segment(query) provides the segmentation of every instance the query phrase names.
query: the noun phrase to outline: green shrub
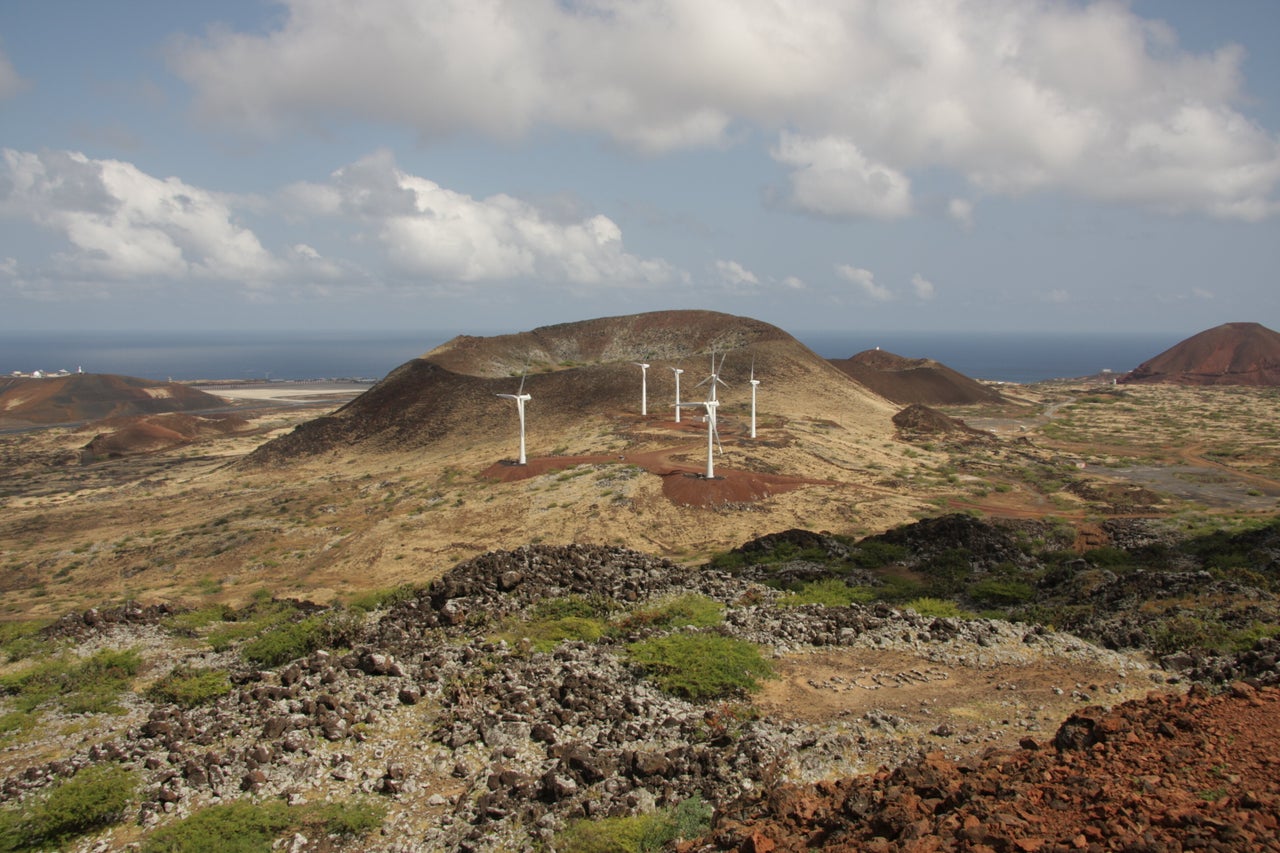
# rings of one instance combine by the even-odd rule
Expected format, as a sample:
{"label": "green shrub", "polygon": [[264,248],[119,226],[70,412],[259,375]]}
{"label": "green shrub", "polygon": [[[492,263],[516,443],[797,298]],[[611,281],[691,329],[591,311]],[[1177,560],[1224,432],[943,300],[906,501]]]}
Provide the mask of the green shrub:
{"label": "green shrub", "polygon": [[360,838],[377,829],[385,819],[385,808],[379,804],[363,800],[313,804],[293,808],[278,800],[257,803],[240,800],[203,809],[182,820],[156,830],[142,844],[142,853],[268,853],[276,840],[288,832],[301,831],[305,834],[337,834]]}
{"label": "green shrub", "polygon": [[218,604],[201,608],[183,611],[166,617],[162,620],[161,625],[177,634],[187,636],[195,636],[198,630],[216,622],[227,622],[234,619],[234,610],[226,605]]}
{"label": "green shrub", "polygon": [[66,710],[75,713],[113,712],[117,710],[114,701],[129,685],[129,679],[138,672],[141,660],[137,650],[102,650],[83,660],[66,655],[40,662],[26,669],[0,677],[0,692],[14,696],[17,710],[30,711],[54,699]]}
{"label": "green shrub", "polygon": [[534,650],[541,652],[549,652],[561,643],[568,640],[579,640],[587,642],[595,642],[605,634],[607,627],[602,620],[576,616],[567,616],[559,618],[546,618],[529,621],[510,628],[494,637],[513,644],[525,638],[532,642]]}
{"label": "green shrub", "polygon": [[198,669],[183,665],[174,668],[171,672],[157,681],[148,690],[146,695],[154,701],[175,704],[189,708],[203,704],[228,693],[232,690],[226,669]]}
{"label": "green shrub", "polygon": [[241,648],[241,656],[248,662],[267,667],[279,666],[297,658],[303,657],[323,646],[326,638],[324,615],[318,614],[300,620],[280,623],[269,628]]}
{"label": "green shrub", "polygon": [[906,603],[906,607],[913,610],[921,616],[939,618],[973,618],[974,613],[961,609],[954,601],[932,597],[920,597]]}
{"label": "green shrub", "polygon": [[5,622],[0,623],[0,650],[7,661],[15,661],[27,658],[48,645],[49,641],[39,636],[39,632],[48,625],[52,623],[48,620],[26,620],[28,621]]}
{"label": "green shrub", "polygon": [[627,651],[631,660],[638,664],[664,691],[696,701],[742,695],[759,689],[759,680],[773,676],[772,665],[761,656],[759,648],[752,643],[712,633],[679,633],[654,638],[631,644]]}
{"label": "green shrub", "polygon": [[114,765],[95,765],[87,768],[38,797],[24,803],[21,808],[7,807],[0,814],[0,851],[38,850],[60,845],[71,839],[106,827],[122,821],[133,802],[138,783],[136,774]]}
{"label": "green shrub", "polygon": [[675,840],[690,840],[706,833],[710,827],[712,808],[696,796],[684,801],[675,807],[641,815],[575,821],[556,837],[556,849],[562,853],[648,853],[661,850]]}
{"label": "green shrub", "polygon": [[905,559],[909,552],[905,546],[874,540],[865,540],[851,550],[848,558],[850,562],[859,567],[868,569],[881,568],[888,565],[900,562]]}
{"label": "green shrub", "polygon": [[348,607],[358,613],[365,613],[387,609],[412,598],[416,595],[417,587],[410,584],[402,584],[394,587],[367,591],[356,596],[349,602]]}
{"label": "green shrub", "polygon": [[719,602],[699,594],[687,594],[661,601],[653,606],[632,612],[620,621],[619,626],[626,631],[642,629],[669,629],[677,627],[709,627],[720,624],[724,617],[724,606]]}
{"label": "green shrub", "polygon": [[852,587],[836,577],[804,583],[797,592],[778,600],[780,606],[798,606],[812,604],[819,604],[831,607],[845,606],[856,603],[866,603],[873,600],[876,595],[875,590],[867,587]]}
{"label": "green shrub", "polygon": [[558,619],[566,617],[594,618],[607,616],[619,609],[619,605],[612,599],[599,594],[590,596],[575,595],[561,598],[545,599],[537,603],[532,609],[531,617],[535,619]]}

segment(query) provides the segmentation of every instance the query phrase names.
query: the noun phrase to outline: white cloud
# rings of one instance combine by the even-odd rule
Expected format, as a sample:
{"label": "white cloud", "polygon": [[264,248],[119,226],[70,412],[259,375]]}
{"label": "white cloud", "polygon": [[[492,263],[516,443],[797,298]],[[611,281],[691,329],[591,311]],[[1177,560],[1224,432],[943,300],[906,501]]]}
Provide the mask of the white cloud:
{"label": "white cloud", "polygon": [[783,133],[778,144],[771,152],[774,159],[792,168],[790,203],[800,210],[835,217],[869,217],[883,219],[901,218],[911,213],[910,180],[900,172],[881,163],[872,162],[850,141],[836,137],[809,138]]}
{"label": "white cloud", "polygon": [[663,260],[639,258],[625,251],[619,226],[606,216],[598,215],[562,223],[531,204],[502,193],[480,200],[400,170],[389,152],[379,151],[334,173],[326,185],[296,185],[288,189],[288,198],[318,200],[317,210],[352,217],[363,223],[383,250],[388,262],[400,275],[421,277],[437,283],[476,282],[531,278],[555,284],[622,286],[670,281],[678,273]]}
{"label": "white cloud", "polygon": [[1053,304],[1064,304],[1070,301],[1070,293],[1064,289],[1054,289],[1042,295],[1043,301]]}
{"label": "white cloud", "polygon": [[803,280],[796,276],[792,275],[785,277],[782,281],[782,285],[789,290],[803,290],[807,289],[807,286]]}
{"label": "white cloud", "polygon": [[1233,46],[1199,54],[1182,49],[1167,26],[1139,18],[1124,2],[1065,3],[1043,0],[818,0],[794,5],[765,0],[475,0],[368,0],[359,4],[287,0],[278,26],[265,33],[218,31],[173,45],[170,61],[195,90],[200,115],[253,132],[320,131],[353,118],[413,128],[424,140],[471,132],[512,140],[543,126],[598,133],[645,152],[732,144],[753,128],[780,138],[774,156],[794,169],[791,200],[799,207],[832,216],[900,217],[910,212],[910,177],[930,169],[953,172],[989,194],[1050,190],[1170,211],[1253,219],[1275,214],[1280,173],[1280,140],[1241,113],[1243,51]]}
{"label": "white cloud", "polygon": [[875,281],[874,275],[871,271],[849,265],[838,265],[836,269],[837,275],[843,279],[855,285],[868,297],[877,302],[885,302],[890,300],[894,297],[889,290]]}
{"label": "white cloud", "polygon": [[757,286],[760,282],[756,275],[736,261],[716,260],[715,267],[721,278],[732,285],[746,285]]}
{"label": "white cloud", "polygon": [[973,203],[965,199],[955,198],[949,201],[948,206],[948,215],[966,229],[972,228],[974,223],[973,216]]}
{"label": "white cloud", "polygon": [[253,232],[237,224],[226,200],[217,194],[186,184],[176,178],[158,179],[127,163],[114,160],[93,160],[78,152],[46,151],[37,154],[4,149],[0,185],[0,214],[32,221],[64,236],[69,246],[54,261],[65,274],[118,280],[207,278],[250,283],[279,274],[279,264],[262,246]]}
{"label": "white cloud", "polygon": [[931,300],[934,298],[936,291],[934,284],[919,274],[915,274],[911,279],[911,283],[918,299],[925,301]]}
{"label": "white cloud", "polygon": [[0,100],[5,100],[14,97],[28,86],[27,82],[19,75],[4,51],[0,48]]}
{"label": "white cloud", "polygon": [[1215,298],[1215,295],[1213,291],[1204,288],[1194,287],[1191,292],[1194,297],[1205,300],[1211,300]]}

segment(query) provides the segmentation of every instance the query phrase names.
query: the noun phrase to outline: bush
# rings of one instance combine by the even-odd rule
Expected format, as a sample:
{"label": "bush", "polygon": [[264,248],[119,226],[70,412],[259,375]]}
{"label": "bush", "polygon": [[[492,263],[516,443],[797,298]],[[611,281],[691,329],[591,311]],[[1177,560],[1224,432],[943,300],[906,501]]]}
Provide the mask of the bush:
{"label": "bush", "polygon": [[575,821],[556,837],[556,849],[564,853],[648,853],[661,850],[673,841],[692,839],[704,834],[710,827],[712,808],[699,797],[695,796],[674,807],[642,815]]}
{"label": "bush", "polygon": [[953,601],[931,597],[920,597],[908,602],[905,606],[921,616],[939,618],[973,618],[973,614],[962,609]]}
{"label": "bush", "polygon": [[665,691],[695,701],[742,695],[760,689],[759,679],[773,676],[772,666],[761,656],[759,648],[752,643],[711,633],[680,633],[649,639],[628,646],[628,655]]}
{"label": "bush", "polygon": [[183,665],[176,667],[167,675],[157,681],[148,689],[147,694],[153,701],[176,704],[188,708],[196,707],[230,692],[231,686],[227,671],[223,669],[198,669]]}
{"label": "bush", "polygon": [[14,695],[18,711],[31,711],[48,701],[55,700],[66,710],[75,713],[116,712],[115,698],[128,687],[129,679],[138,672],[141,660],[137,650],[128,649],[122,651],[102,650],[83,660],[65,656],[43,661],[23,670],[0,677],[0,693]]}
{"label": "bush", "polygon": [[875,599],[875,591],[866,587],[852,587],[836,577],[803,584],[795,593],[778,601],[780,606],[799,606],[811,604],[818,604],[832,607],[845,606],[856,603],[866,603]]}
{"label": "bush", "polygon": [[387,609],[414,597],[417,591],[416,587],[410,584],[402,584],[394,587],[368,591],[354,597],[348,605],[350,609],[358,613],[364,613]]}
{"label": "bush", "polygon": [[568,640],[578,640],[588,642],[596,642],[605,634],[607,627],[602,620],[576,616],[566,616],[559,618],[544,618],[522,623],[499,634],[496,638],[513,644],[523,639],[527,639],[532,642],[534,650],[541,652],[550,652],[561,643]]}
{"label": "bush", "polygon": [[248,662],[267,667],[279,666],[297,658],[304,657],[322,646],[325,640],[324,617],[318,614],[297,621],[285,622],[270,628],[254,639],[246,643],[241,650],[241,656]]}
{"label": "bush", "polygon": [[40,797],[24,803],[21,809],[10,807],[0,812],[0,851],[38,850],[60,845],[73,838],[110,826],[123,820],[132,803],[138,783],[136,775],[115,765],[95,765],[82,770],[74,777],[56,786]]}
{"label": "bush", "polygon": [[702,595],[687,594],[659,602],[656,606],[633,612],[620,621],[620,627],[625,631],[644,629],[669,629],[679,627],[710,627],[722,623],[724,614],[724,606],[719,602]]}
{"label": "bush", "polygon": [[256,803],[241,800],[204,809],[156,831],[142,843],[142,853],[269,853],[278,838],[290,831],[301,831],[305,834],[333,834],[361,837],[377,829],[385,818],[385,808],[378,804],[363,800],[312,804],[293,808],[278,800]]}

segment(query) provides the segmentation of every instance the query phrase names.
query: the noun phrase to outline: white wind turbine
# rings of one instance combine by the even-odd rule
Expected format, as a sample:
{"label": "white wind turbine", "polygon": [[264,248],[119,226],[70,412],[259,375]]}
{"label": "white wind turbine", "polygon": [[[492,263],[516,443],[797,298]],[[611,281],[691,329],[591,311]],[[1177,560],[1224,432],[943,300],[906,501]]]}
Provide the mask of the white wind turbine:
{"label": "white wind turbine", "polygon": [[516,394],[496,394],[496,396],[514,400],[517,408],[520,431],[518,465],[527,465],[526,454],[525,427],[525,403],[531,400],[531,395],[524,393],[523,389],[526,376],[522,374],[519,390]]}
{"label": "white wind turbine", "polygon": [[727,389],[728,384],[721,380],[719,376],[718,370],[722,369],[724,361],[728,354],[722,355],[719,366],[717,367],[713,350],[711,354],[711,372],[708,378],[699,383],[698,386],[705,384],[709,384],[710,388],[709,395],[709,399],[713,401],[717,400],[717,385],[724,385]]}
{"label": "white wind turbine", "polygon": [[[705,479],[714,479],[714,457],[716,448],[719,444],[716,413],[718,402],[715,398],[704,401],[698,402],[684,403],[680,406],[692,408],[703,407],[706,412],[705,420],[707,424],[708,447]],[[723,452],[722,445],[719,449]]]}
{"label": "white wind turbine", "polygon": [[754,358],[751,365],[751,377],[749,381],[751,386],[751,414],[750,437],[756,439],[756,396],[757,388],[761,381],[754,379]]}
{"label": "white wind turbine", "polygon": [[680,377],[684,370],[675,366],[671,368],[674,375],[675,383],[675,422],[680,424],[681,420],[680,383]]}
{"label": "white wind turbine", "polygon": [[642,369],[642,395],[641,416],[647,416],[647,369],[651,366],[647,363],[634,362],[634,364]]}

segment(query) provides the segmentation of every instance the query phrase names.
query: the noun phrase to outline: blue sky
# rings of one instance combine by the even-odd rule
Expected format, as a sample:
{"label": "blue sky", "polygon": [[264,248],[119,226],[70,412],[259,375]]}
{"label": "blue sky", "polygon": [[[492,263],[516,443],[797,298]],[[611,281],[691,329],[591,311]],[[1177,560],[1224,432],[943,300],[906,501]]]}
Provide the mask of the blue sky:
{"label": "blue sky", "polygon": [[1195,332],[1227,321],[1252,320],[1280,329],[1276,274],[1280,251],[1280,3],[1264,0],[1075,3],[1044,0],[455,0],[239,0],[214,4],[51,0],[0,5],[0,329],[444,329],[493,331],[667,308],[707,308],[755,317],[792,330]]}

